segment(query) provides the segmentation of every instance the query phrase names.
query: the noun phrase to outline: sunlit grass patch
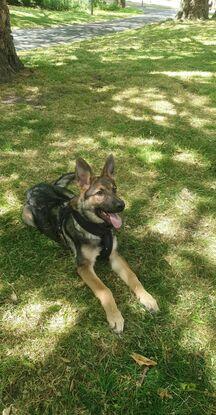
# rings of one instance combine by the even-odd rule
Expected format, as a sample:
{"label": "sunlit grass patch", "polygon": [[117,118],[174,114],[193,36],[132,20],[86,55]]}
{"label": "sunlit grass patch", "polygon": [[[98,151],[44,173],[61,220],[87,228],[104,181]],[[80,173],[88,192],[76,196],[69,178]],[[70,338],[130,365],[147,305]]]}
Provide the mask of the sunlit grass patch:
{"label": "sunlit grass patch", "polygon": [[57,26],[78,23],[76,24],[84,23],[107,20],[112,20],[112,19],[128,17],[141,13],[140,9],[133,7],[128,7],[114,11],[106,10],[102,10],[98,8],[94,8],[94,15],[92,16],[88,7],[84,8],[80,6],[68,11],[56,11],[37,8],[10,6],[10,15],[12,28],[31,28],[44,27]]}
{"label": "sunlit grass patch", "polygon": [[[1,265],[2,340],[3,409],[11,405],[22,414],[73,414],[136,415],[145,414],[212,415],[214,411],[214,391],[215,257],[215,134],[214,51],[211,45],[203,42],[212,41],[215,34],[213,23],[176,24],[168,22],[140,30],[50,49],[21,53],[21,58],[34,72],[22,75],[10,85],[2,87],[0,94],[1,185],[0,231]],[[125,332],[120,338],[108,330],[104,314],[97,301],[76,274],[74,260],[69,254],[34,230],[26,228],[21,220],[21,211],[27,187],[42,181],[52,181],[66,171],[73,171],[76,157],[83,156],[100,173],[104,158],[112,152],[115,156],[119,194],[125,199],[124,227],[118,235],[120,253],[126,257],[144,285],[158,300],[161,310],[157,316],[151,316],[138,304],[125,286],[113,275],[107,264],[97,263],[97,272],[111,289],[125,320]],[[141,386],[142,371],[129,357],[134,351],[157,361],[157,366],[149,370]],[[172,398],[161,398],[160,390],[169,390]]]}
{"label": "sunlit grass patch", "polygon": [[51,301],[46,301],[42,299],[38,298],[37,302],[34,302],[34,294],[30,293],[31,302],[22,307],[17,306],[15,310],[8,308],[2,316],[2,327],[5,332],[6,336],[11,336],[11,347],[5,350],[6,356],[11,356],[19,358],[27,358],[34,362],[43,361],[54,351],[57,344],[62,335],[70,334],[75,326],[78,315],[78,310],[69,303],[59,301],[55,302]]}

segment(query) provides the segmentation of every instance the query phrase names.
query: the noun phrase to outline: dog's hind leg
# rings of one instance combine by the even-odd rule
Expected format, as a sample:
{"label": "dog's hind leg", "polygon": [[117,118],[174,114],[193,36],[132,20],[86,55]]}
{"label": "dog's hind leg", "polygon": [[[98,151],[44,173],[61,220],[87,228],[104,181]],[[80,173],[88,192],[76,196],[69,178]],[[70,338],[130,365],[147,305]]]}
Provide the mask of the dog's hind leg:
{"label": "dog's hind leg", "polygon": [[25,205],[23,209],[22,216],[22,218],[25,224],[30,225],[28,226],[36,227],[35,222],[34,224],[34,219],[31,209],[28,205]]}
{"label": "dog's hind leg", "polygon": [[63,175],[54,182],[52,184],[56,186],[58,186],[64,188],[73,181],[74,181],[76,176],[75,177],[75,173],[68,173]]}
{"label": "dog's hind leg", "polygon": [[134,293],[138,299],[144,306],[147,309],[151,312],[157,312],[159,309],[156,301],[144,288],[139,280],[135,274],[130,268],[126,261],[121,257],[114,248],[110,256],[110,261],[113,271],[117,273],[120,277],[129,287]]}

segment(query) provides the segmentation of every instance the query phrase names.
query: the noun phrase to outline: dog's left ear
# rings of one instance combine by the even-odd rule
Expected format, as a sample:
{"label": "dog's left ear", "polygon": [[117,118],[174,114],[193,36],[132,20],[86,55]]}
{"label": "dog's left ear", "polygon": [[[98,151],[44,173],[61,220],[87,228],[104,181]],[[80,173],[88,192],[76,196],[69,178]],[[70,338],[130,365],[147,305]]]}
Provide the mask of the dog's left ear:
{"label": "dog's left ear", "polygon": [[106,161],[102,171],[102,176],[107,176],[111,178],[113,178],[114,174],[115,166],[114,158],[112,154],[110,155],[109,155]]}
{"label": "dog's left ear", "polygon": [[76,168],[75,170],[76,180],[79,186],[84,189],[88,189],[90,185],[92,175],[92,171],[90,166],[89,165],[84,159],[80,158],[79,157],[76,161]]}

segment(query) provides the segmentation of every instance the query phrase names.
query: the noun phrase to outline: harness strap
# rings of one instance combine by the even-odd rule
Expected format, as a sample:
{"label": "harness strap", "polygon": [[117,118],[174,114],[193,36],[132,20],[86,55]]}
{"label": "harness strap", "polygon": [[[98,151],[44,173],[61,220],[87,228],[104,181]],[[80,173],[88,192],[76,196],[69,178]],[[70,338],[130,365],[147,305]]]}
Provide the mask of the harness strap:
{"label": "harness strap", "polygon": [[113,245],[112,225],[104,223],[100,224],[91,222],[86,219],[77,211],[72,208],[66,204],[61,208],[59,218],[59,229],[62,234],[62,228],[63,222],[67,222],[68,217],[72,214],[73,217],[76,221],[83,229],[89,233],[101,238],[101,245],[102,249],[99,256],[103,259],[109,259],[110,255],[112,251]]}

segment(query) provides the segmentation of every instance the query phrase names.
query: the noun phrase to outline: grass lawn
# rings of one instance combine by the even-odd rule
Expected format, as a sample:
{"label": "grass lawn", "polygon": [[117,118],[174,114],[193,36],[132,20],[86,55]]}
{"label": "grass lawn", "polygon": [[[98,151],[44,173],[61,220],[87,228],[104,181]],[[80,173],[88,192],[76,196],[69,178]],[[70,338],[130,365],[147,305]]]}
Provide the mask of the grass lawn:
{"label": "grass lawn", "polygon": [[[148,26],[143,29],[64,46],[22,53],[21,58],[34,72],[25,71],[12,85],[2,86],[0,96],[1,182],[1,257],[2,349],[3,397],[1,409],[13,405],[14,413],[24,415],[63,415],[215,415],[215,296],[215,188],[215,125],[214,52],[213,39],[215,31],[214,23],[167,23]],[[124,217],[124,228],[119,233],[119,250],[127,259],[148,291],[154,295],[160,306],[160,313],[153,317],[139,305],[123,283],[114,276],[107,264],[97,263],[97,272],[112,291],[125,320],[125,332],[119,337],[109,330],[103,311],[98,302],[76,274],[72,257],[35,230],[26,227],[21,220],[21,211],[27,188],[41,181],[52,181],[65,172],[73,171],[75,157],[82,156],[99,171],[105,157],[111,152],[115,155],[117,164],[117,181],[120,193],[126,202]],[[149,370],[140,385],[143,370],[130,357],[134,351],[156,361],[158,365]]]}
{"label": "grass lawn", "polygon": [[120,9],[116,11],[101,10],[97,8],[94,9],[94,14],[95,15],[91,16],[89,11],[76,8],[74,10],[66,11],[53,11],[44,9],[10,6],[10,15],[12,28],[26,28],[47,27],[66,24],[81,23],[86,23],[100,21],[106,21],[118,18],[124,18],[139,14],[143,11],[134,7],[128,7],[124,9]]}

